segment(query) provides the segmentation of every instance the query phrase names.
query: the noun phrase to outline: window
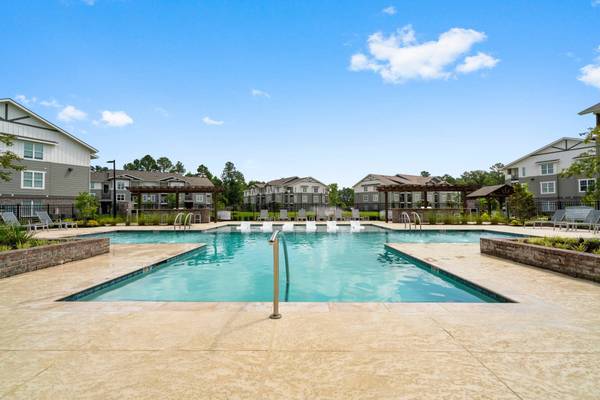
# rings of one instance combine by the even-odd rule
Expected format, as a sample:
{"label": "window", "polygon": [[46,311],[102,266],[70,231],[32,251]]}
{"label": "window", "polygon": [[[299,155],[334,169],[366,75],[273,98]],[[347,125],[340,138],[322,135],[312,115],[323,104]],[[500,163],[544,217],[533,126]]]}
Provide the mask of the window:
{"label": "window", "polygon": [[129,186],[128,181],[123,181],[117,180],[116,185],[116,189],[119,190],[124,190]]}
{"label": "window", "polygon": [[363,192],[368,192],[368,186],[363,186]]}
{"label": "window", "polygon": [[521,176],[524,177],[526,176],[526,167],[522,167],[521,170]]}
{"label": "window", "polygon": [[579,192],[583,193],[587,193],[589,191],[594,189],[595,183],[595,179],[579,179]]}
{"label": "window", "polygon": [[373,194],[373,200],[374,202],[378,202],[379,200],[378,195],[379,197],[378,193],[374,193],[376,194]]}
{"label": "window", "polygon": [[28,159],[32,159],[43,160],[43,144],[38,143],[26,142],[24,144],[24,153],[23,157]]}
{"label": "window", "polygon": [[196,194],[196,202],[199,203],[203,203],[204,201],[204,195],[202,194]]}
{"label": "window", "polygon": [[541,188],[541,194],[554,194],[556,190],[554,181],[549,181],[545,182],[541,182],[540,184]]}
{"label": "window", "polygon": [[552,175],[555,173],[554,169],[554,163],[541,163],[540,165],[541,171],[541,175]]}
{"label": "window", "polygon": [[552,201],[545,201],[541,202],[541,211],[544,212],[552,212],[556,211],[556,202]]}
{"label": "window", "polygon": [[302,193],[307,193],[308,187],[304,186],[302,186]]}
{"label": "window", "polygon": [[369,201],[369,197],[368,194],[364,194],[363,196],[363,200],[364,202],[368,202]]}
{"label": "window", "polygon": [[302,195],[302,203],[306,203],[308,202],[308,198],[307,195]]}
{"label": "window", "polygon": [[313,186],[313,192],[315,193],[319,193],[319,187],[317,186]]}
{"label": "window", "polygon": [[91,182],[90,185],[90,189],[93,190],[101,190],[102,186],[103,185],[99,182]]}
{"label": "window", "polygon": [[29,200],[21,202],[21,208],[20,212],[22,217],[32,217],[36,216],[36,211],[45,211],[46,209],[42,204],[41,200]]}
{"label": "window", "polygon": [[398,193],[393,193],[393,201],[395,202],[399,202],[400,196],[400,194]]}
{"label": "window", "polygon": [[123,193],[117,193],[116,196],[116,200],[122,202],[126,201],[125,200],[125,194]]}
{"label": "window", "polygon": [[22,171],[22,175],[21,186],[22,189],[39,189],[43,190],[45,187],[45,172],[37,171]]}

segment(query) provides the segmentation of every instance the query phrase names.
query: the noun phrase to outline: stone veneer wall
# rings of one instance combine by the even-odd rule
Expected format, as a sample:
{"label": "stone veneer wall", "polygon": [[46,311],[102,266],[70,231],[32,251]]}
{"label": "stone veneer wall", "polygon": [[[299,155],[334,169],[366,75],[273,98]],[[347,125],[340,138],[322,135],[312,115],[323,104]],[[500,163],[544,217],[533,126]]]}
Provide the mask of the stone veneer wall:
{"label": "stone veneer wall", "polygon": [[76,239],[66,240],[60,243],[26,249],[12,250],[0,252],[0,278],[5,278],[10,276],[58,265],[73,261],[89,258],[101,254],[109,252],[110,246],[110,240],[107,238],[93,238],[89,239]]}
{"label": "stone veneer wall", "polygon": [[575,277],[593,281],[600,282],[600,256],[588,253],[579,252],[524,243],[516,239],[494,239],[480,238],[480,251],[482,253],[554,271]]}

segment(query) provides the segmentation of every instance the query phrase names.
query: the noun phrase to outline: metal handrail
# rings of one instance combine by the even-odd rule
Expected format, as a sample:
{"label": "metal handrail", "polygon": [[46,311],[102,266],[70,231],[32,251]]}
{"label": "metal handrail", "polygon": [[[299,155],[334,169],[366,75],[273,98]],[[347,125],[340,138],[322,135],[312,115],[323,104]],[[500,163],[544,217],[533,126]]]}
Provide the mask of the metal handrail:
{"label": "metal handrail", "polygon": [[274,319],[280,319],[281,315],[279,312],[279,237],[283,238],[283,244],[286,275],[286,288],[285,301],[288,302],[289,290],[289,264],[287,246],[284,233],[280,230],[275,230],[269,240],[273,247],[273,266],[274,278],[273,301],[273,311],[269,318]]}
{"label": "metal handrail", "polygon": [[185,217],[183,225],[183,229],[186,229],[187,226],[189,230],[190,228],[191,230],[191,218],[193,215],[193,213],[188,213]]}
{"label": "metal handrail", "polygon": [[408,224],[408,228],[409,230],[412,229],[411,226],[411,222],[409,214],[406,212],[402,212],[401,217],[401,218],[404,223],[404,227],[406,230],[407,226],[407,222]]}
{"label": "metal handrail", "polygon": [[418,219],[418,222],[420,230],[422,230],[422,222],[419,214],[413,211],[412,213],[414,221],[415,229],[416,229],[417,221]]}
{"label": "metal handrail", "polygon": [[173,225],[174,226],[174,230],[176,230],[178,225],[179,225],[182,223],[182,219],[184,215],[184,213],[181,213],[181,212],[176,215]]}

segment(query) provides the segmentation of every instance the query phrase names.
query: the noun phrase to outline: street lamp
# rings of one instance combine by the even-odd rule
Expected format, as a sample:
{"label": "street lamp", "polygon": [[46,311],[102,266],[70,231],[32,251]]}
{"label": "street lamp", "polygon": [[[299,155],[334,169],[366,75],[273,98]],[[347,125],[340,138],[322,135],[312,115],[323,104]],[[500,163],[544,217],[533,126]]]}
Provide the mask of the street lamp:
{"label": "street lamp", "polygon": [[113,168],[113,187],[112,206],[112,214],[113,218],[116,218],[116,167],[116,160],[111,160],[113,161],[107,161],[107,163],[111,164],[112,162]]}

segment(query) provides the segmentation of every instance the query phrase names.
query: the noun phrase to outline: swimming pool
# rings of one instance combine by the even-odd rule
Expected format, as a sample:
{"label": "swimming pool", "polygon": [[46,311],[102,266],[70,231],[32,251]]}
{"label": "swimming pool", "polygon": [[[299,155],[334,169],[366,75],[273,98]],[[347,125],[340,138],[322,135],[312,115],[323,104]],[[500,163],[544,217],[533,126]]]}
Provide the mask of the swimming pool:
{"label": "swimming pool", "polygon": [[[281,274],[281,299],[290,301],[333,302],[504,302],[504,298],[384,246],[390,242],[445,242],[464,243],[478,241],[481,236],[508,236],[482,231],[443,231],[397,232],[381,229],[371,229],[357,234],[344,231],[334,234],[324,232],[306,233],[302,231],[286,233],[290,265],[290,286],[286,292],[285,275]],[[121,232],[106,234],[115,243],[164,243],[203,242],[207,246],[166,262],[148,272],[140,272],[119,281],[84,292],[67,300],[102,301],[185,301],[262,302],[272,300],[272,248],[268,242],[269,234],[254,232],[246,234],[222,229],[209,232]]]}

